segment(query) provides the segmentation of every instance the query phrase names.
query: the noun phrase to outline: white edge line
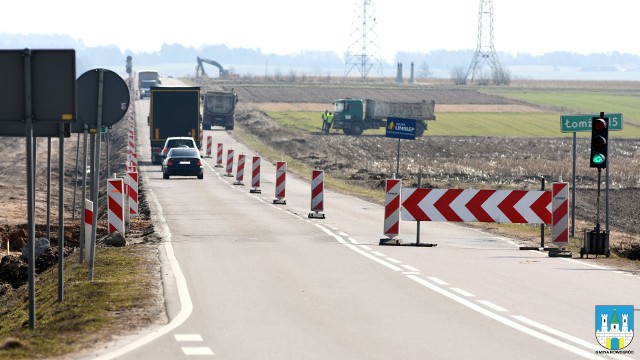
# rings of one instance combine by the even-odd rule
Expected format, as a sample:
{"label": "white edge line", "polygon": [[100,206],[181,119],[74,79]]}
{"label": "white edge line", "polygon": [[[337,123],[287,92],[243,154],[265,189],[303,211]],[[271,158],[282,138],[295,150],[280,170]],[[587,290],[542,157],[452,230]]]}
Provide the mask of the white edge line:
{"label": "white edge line", "polygon": [[[512,316],[512,317],[518,320],[531,326],[565,339],[572,342],[576,343],[576,344],[595,351],[598,350],[603,350],[603,348],[592,343],[583,340],[576,337],[554,329],[547,326],[539,323],[533,320],[531,320],[523,316],[516,315]],[[620,358],[627,359],[627,357],[617,357]]]}
{"label": "white edge line", "polygon": [[494,313],[478,305],[438,287],[419,277],[414,275],[408,275],[407,277],[428,288],[479,313],[499,322],[514,329],[558,347],[589,359],[601,359],[601,357],[571,345],[549,336],[529,328],[521,324],[497,314]]}
{"label": "white edge line", "polygon": [[357,246],[354,245],[347,242],[341,237],[323,226],[319,224],[313,224],[317,227],[323,230],[324,232],[333,237],[339,242],[345,246],[370,259],[395,271],[401,272],[402,269],[379,258],[369,253],[362,250]]}
{"label": "white edge line", "polygon": [[[175,279],[181,307],[176,317],[167,324],[156,329],[144,336],[120,348],[106,354],[96,357],[95,359],[103,360],[119,358],[125,354],[149,343],[175,329],[187,320],[193,310],[193,305],[191,301],[185,277],[181,271],[180,266],[175,256],[170,239],[170,233],[162,212],[162,208],[152,189],[150,187],[145,190],[157,207],[160,224],[162,228],[161,233],[165,235],[165,241],[163,242],[168,260]],[[144,178],[148,185],[150,183],[148,177],[145,174]]]}
{"label": "white edge line", "polygon": [[610,270],[610,268],[603,266],[596,265],[581,261],[579,261],[572,259],[565,258],[561,258],[561,260],[567,261],[582,265],[589,267],[605,270]]}

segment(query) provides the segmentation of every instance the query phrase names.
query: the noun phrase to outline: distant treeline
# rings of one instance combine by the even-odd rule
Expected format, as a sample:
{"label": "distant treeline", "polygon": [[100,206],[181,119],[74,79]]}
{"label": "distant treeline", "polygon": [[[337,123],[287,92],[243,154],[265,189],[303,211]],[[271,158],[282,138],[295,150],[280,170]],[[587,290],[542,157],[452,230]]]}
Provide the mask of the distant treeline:
{"label": "distant treeline", "polygon": [[[88,47],[80,40],[64,35],[24,35],[0,34],[0,49],[45,48],[76,48],[77,66],[79,72],[99,66],[120,64],[124,67],[126,55],[132,55],[134,64],[144,64],[148,66],[170,63],[194,63],[197,56],[214,60],[226,64],[253,66],[263,66],[267,63],[273,66],[286,67],[303,67],[317,69],[317,73],[322,73],[323,69],[344,67],[345,54],[331,51],[303,51],[286,55],[265,54],[261,49],[231,48],[224,45],[206,45],[199,48],[188,47],[178,44],[164,44],[158,52],[134,52],[129,50],[123,51],[116,45]],[[540,55],[503,53],[498,51],[498,56],[503,66],[562,66],[579,67],[586,71],[614,71],[621,69],[640,71],[640,55],[617,53],[597,53],[586,55],[568,52],[553,52]],[[417,75],[429,76],[429,69],[452,69],[458,67],[467,68],[475,50],[456,50],[458,51],[438,50],[427,52],[397,52],[393,63],[383,63],[385,67],[394,67],[396,62],[402,62],[407,69],[412,61],[416,67]]]}

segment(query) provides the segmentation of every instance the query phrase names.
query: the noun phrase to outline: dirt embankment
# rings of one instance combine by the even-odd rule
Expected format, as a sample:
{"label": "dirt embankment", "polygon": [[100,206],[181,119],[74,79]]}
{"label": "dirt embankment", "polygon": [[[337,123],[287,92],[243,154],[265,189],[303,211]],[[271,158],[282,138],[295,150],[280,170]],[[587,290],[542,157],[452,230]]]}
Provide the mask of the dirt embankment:
{"label": "dirt embankment", "polygon": [[[238,125],[245,128],[273,147],[310,166],[322,168],[329,176],[366,187],[383,189],[385,179],[396,171],[397,141],[380,136],[365,135],[360,137],[346,136],[336,131],[326,136],[319,133],[304,133],[281,127],[266,115],[267,111],[323,111],[335,99],[345,97],[373,98],[388,101],[418,101],[434,98],[440,111],[538,112],[544,110],[534,105],[486,94],[470,89],[428,88],[414,89],[367,87],[348,87],[339,89],[333,86],[315,86],[307,91],[301,87],[266,86],[235,86],[242,103],[237,112]],[[445,137],[430,136],[410,141],[401,141],[399,173],[405,184],[416,186],[418,173],[423,173],[425,186],[445,188],[495,188],[540,189],[542,176],[548,185],[562,177],[564,181],[571,181],[572,157],[572,144],[570,138]],[[609,222],[612,233],[612,244],[627,243],[639,243],[640,236],[640,183],[640,161],[635,155],[640,148],[640,141],[632,139],[617,140],[611,157],[618,166],[610,169]],[[592,229],[596,221],[596,187],[597,171],[589,168],[587,159],[579,157],[577,161],[576,212],[576,236],[586,229]],[[600,197],[600,225],[605,226],[605,195],[604,184]],[[579,149],[588,149],[587,139],[578,139]]]}
{"label": "dirt embankment", "polygon": [[[26,143],[24,138],[14,138],[0,137],[0,150],[4,155],[0,161],[0,189],[5,196],[0,197],[0,255],[3,259],[0,265],[0,287],[7,285],[17,287],[27,282],[26,262],[19,256],[28,239],[27,214],[26,159]],[[79,248],[80,208],[82,194],[82,147],[79,153],[78,171],[76,171],[77,141],[76,133],[64,140],[64,234],[65,256]],[[103,143],[101,165],[100,215],[98,225],[98,236],[99,240],[107,235],[106,202],[106,184],[107,174],[117,173],[119,177],[124,175],[126,158],[126,148],[129,124],[127,117],[113,126],[110,136],[109,150],[110,160],[108,170],[106,160],[106,144]],[[36,148],[36,186],[35,193],[36,203],[35,220],[36,226],[35,239],[47,236],[47,164],[48,142],[47,138],[38,138]],[[58,215],[59,143],[57,138],[51,140],[51,157],[50,240],[51,250],[41,261],[42,265],[39,270],[44,270],[57,263],[58,245]],[[145,199],[144,184],[141,180],[139,186],[139,209],[140,217],[131,220],[129,232],[126,237],[130,244],[156,241],[150,218],[150,211]],[[7,258],[7,239],[11,256]],[[81,148],[83,143],[82,138],[79,143]]]}

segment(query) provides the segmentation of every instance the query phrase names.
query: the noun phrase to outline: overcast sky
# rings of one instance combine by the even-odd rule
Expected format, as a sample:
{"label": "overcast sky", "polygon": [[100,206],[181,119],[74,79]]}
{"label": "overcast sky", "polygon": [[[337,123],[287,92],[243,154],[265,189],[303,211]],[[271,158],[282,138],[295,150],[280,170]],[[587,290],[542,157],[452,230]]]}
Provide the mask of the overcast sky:
{"label": "overcast sky", "polygon": [[[83,41],[87,46],[115,45],[124,51],[157,51],[163,43],[194,46],[223,44],[232,48],[261,49],[264,53],[287,54],[308,50],[333,51],[341,56],[349,47],[356,8],[361,8],[364,0],[206,0],[153,1],[141,0],[112,0],[103,2],[60,0],[21,0],[3,3],[0,15],[0,34],[65,34]],[[586,54],[616,51],[640,55],[640,0],[493,0],[495,49],[500,52],[540,54],[555,51],[568,51]],[[376,18],[377,42],[383,59],[391,61],[396,52],[473,49],[477,46],[479,0],[369,0],[368,11],[375,11]]]}

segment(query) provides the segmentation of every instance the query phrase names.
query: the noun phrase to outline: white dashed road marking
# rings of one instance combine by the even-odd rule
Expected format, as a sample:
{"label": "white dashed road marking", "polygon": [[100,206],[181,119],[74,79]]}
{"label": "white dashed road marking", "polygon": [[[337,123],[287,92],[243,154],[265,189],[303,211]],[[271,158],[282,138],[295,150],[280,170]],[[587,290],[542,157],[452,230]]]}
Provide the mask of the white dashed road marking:
{"label": "white dashed road marking", "polygon": [[208,347],[182,347],[181,349],[185,355],[214,355],[213,351]]}
{"label": "white dashed road marking", "polygon": [[466,297],[472,297],[476,296],[462,289],[453,287],[455,288],[449,288],[453,291]]}
{"label": "white dashed road marking", "polygon": [[404,268],[409,271],[414,272],[420,272],[420,270],[412,266],[408,265],[400,265]]}
{"label": "white dashed road marking", "polygon": [[506,312],[507,310],[493,303],[486,300],[478,300],[478,302],[496,311],[501,312]]}
{"label": "white dashed road marking", "polygon": [[201,335],[197,334],[174,334],[176,341],[181,342],[199,342],[203,341]]}
{"label": "white dashed road marking", "polygon": [[448,283],[438,278],[434,277],[428,277],[428,279],[440,285],[448,285]]}

